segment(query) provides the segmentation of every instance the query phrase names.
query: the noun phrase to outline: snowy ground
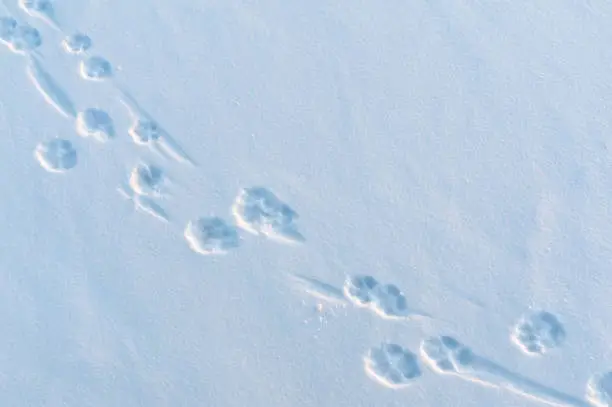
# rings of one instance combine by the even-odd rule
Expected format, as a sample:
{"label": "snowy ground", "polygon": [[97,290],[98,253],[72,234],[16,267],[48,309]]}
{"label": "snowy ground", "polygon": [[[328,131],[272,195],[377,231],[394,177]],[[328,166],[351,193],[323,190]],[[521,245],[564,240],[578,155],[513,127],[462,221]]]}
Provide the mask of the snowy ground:
{"label": "snowy ground", "polygon": [[4,0],[0,7],[0,243],[0,400],[9,406],[467,406],[610,405],[612,392],[612,348],[611,278],[612,116],[612,3],[603,0],[523,2],[460,0],[329,3],[233,0],[78,1]]}

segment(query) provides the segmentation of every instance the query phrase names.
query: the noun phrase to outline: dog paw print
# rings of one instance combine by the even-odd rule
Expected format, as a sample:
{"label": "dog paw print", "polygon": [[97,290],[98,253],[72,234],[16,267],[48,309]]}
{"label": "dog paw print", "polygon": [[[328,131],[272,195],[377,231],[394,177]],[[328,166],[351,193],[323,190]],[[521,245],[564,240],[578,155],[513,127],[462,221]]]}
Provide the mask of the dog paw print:
{"label": "dog paw print", "polygon": [[366,373],[373,379],[387,387],[397,389],[409,386],[411,384],[422,375],[416,355],[407,349],[392,343],[385,343],[378,347],[371,348],[368,352],[364,359]]}
{"label": "dog paw print", "polygon": [[471,365],[474,358],[473,352],[453,337],[449,336],[438,336],[425,339],[421,342],[420,351],[422,358],[429,367],[434,371],[441,374],[461,374]]}
{"label": "dog paw print", "polygon": [[545,311],[538,311],[522,316],[513,328],[512,338],[513,342],[525,353],[529,355],[542,355],[554,348],[561,346],[565,339],[566,335],[565,329],[556,316],[549,312]]}
{"label": "dog paw print", "polygon": [[374,290],[378,285],[378,281],[374,277],[367,275],[362,276],[348,276],[344,285],[343,290],[347,298],[356,305],[362,307],[369,306],[374,299],[375,301]]}

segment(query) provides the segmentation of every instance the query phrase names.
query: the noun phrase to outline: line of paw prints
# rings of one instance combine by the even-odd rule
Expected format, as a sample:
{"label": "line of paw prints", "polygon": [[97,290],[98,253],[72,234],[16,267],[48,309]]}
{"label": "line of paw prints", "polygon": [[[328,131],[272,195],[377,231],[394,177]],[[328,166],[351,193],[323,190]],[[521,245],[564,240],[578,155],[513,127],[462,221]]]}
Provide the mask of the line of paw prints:
{"label": "line of paw prints", "polygon": [[[114,139],[116,134],[114,121],[106,111],[98,108],[87,108],[77,113],[73,103],[70,98],[44,66],[40,58],[35,54],[42,44],[43,38],[38,30],[26,23],[20,23],[12,16],[1,16],[0,21],[0,41],[12,51],[28,57],[27,73],[32,82],[43,98],[63,116],[74,119],[76,132],[79,136],[104,143]],[[82,78],[87,80],[101,81],[111,78],[113,73],[112,65],[104,57],[87,55],[93,44],[91,38],[84,33],[67,34],[61,44],[67,53],[86,56],[79,62],[79,71]],[[76,167],[78,160],[78,153],[73,143],[66,139],[60,137],[39,142],[34,150],[34,156],[44,170],[54,173],[65,173]],[[52,0],[19,0],[18,5],[28,15],[43,21],[59,31],[64,32],[56,18]],[[168,219],[163,209],[151,199],[143,194],[137,187],[135,195],[124,189],[124,195],[133,200],[137,209],[163,220]],[[154,142],[157,138],[154,133],[157,126],[153,120],[142,120],[138,116],[129,132],[137,146],[144,144],[142,139],[147,137]],[[132,99],[130,113],[134,116],[136,102]]]}
{"label": "line of paw prints", "polygon": [[[249,209],[251,217],[247,220],[241,216],[242,212],[232,211],[234,218],[232,223],[217,216],[201,217],[190,220],[183,230],[183,234],[189,248],[201,255],[223,255],[239,247],[241,243],[240,230],[244,231],[250,234],[258,230],[270,217],[277,220],[273,223],[278,226],[278,219],[283,217],[289,210],[293,215],[292,220],[281,223],[283,228],[290,226],[293,236],[298,233],[302,242],[304,238],[298,231],[295,222],[296,212],[269,190],[262,187],[246,188],[240,191],[233,206],[234,209],[249,197],[255,199],[250,193],[255,191],[259,200],[250,203]],[[165,222],[171,219],[156,200],[169,196],[168,190],[172,187],[172,183],[161,167],[142,162],[134,167],[127,176],[127,181],[119,188],[119,192],[134,203],[137,209]],[[261,233],[255,233],[275,240],[276,236],[271,237],[267,234]]]}
{"label": "line of paw prints", "polygon": [[[30,0],[29,4],[24,4],[25,0],[20,3],[20,7],[33,17],[39,18],[58,30],[64,35],[61,45],[65,52],[79,57],[78,72],[82,79],[92,82],[102,82],[114,87],[132,119],[132,123],[127,132],[135,146],[148,148],[164,157],[185,163],[192,163],[188,156],[154,118],[146,112],[129,92],[114,81],[115,70],[111,62],[103,56],[91,53],[94,44],[91,38],[86,34],[79,31],[68,33],[56,19],[54,6],[51,0]],[[94,127],[94,131],[83,130],[84,126],[78,126],[79,134],[89,136],[93,133],[93,139],[99,141],[107,141],[113,138],[108,136],[114,134],[114,129],[110,131],[100,131],[112,126],[112,120],[107,113],[97,108],[84,109],[81,116],[88,115],[90,127]]]}
{"label": "line of paw prints", "polygon": [[[514,372],[479,354],[453,337],[444,335],[430,337],[421,341],[419,355],[423,364],[435,374],[442,376],[455,376],[467,381],[480,385],[497,387],[546,404],[585,407],[592,405],[598,407],[612,407],[612,371],[592,375],[587,382],[585,393],[586,402],[581,399],[547,386]],[[379,346],[369,349],[363,359],[366,375],[376,382],[390,389],[406,389],[423,375],[417,356],[410,350],[394,343],[384,343]]]}
{"label": "line of paw prints", "polygon": [[[541,384],[508,369],[478,354],[451,336],[437,336],[421,340],[420,357],[424,365],[437,375],[454,375],[476,384],[487,384],[497,387],[550,404],[585,407],[585,401]],[[342,289],[310,277],[295,275],[294,279],[301,290],[321,301],[343,306],[351,304],[359,308],[370,310],[380,317],[388,320],[409,319],[415,312],[409,309],[405,295],[395,284],[381,284],[375,277],[368,275],[347,276]],[[397,389],[407,387],[421,376],[417,359],[411,351],[396,344],[387,343],[367,351],[364,360],[364,369],[368,377],[388,388]],[[514,344],[523,352],[530,356],[543,355],[562,345],[567,334],[561,320],[550,312],[539,310],[523,314],[514,325],[510,336]],[[594,375],[589,379],[586,392],[588,402],[597,406],[612,406],[612,372]],[[430,316],[422,313],[415,314],[421,316]],[[319,302],[319,308],[324,306]]]}
{"label": "line of paw prints", "polygon": [[[106,112],[98,108],[86,108],[77,114],[74,105],[67,94],[53,77],[45,68],[38,50],[44,41],[38,30],[26,23],[19,23],[14,16],[2,16],[0,20],[0,40],[11,50],[28,58],[28,75],[36,88],[47,102],[62,115],[76,120],[76,128],[77,134],[99,142],[106,142],[112,139],[115,134],[113,120]],[[78,32],[64,35],[61,45],[67,53],[80,56],[78,67],[79,74],[84,80],[110,83],[119,92],[119,97],[133,118],[133,124],[127,132],[136,146],[146,146],[155,151],[160,151],[164,156],[184,162],[190,162],[186,154],[168,134],[162,130],[158,123],[142,109],[129,92],[113,82],[114,69],[111,63],[103,56],[89,54],[94,44],[88,35]],[[65,32],[55,15],[55,10],[52,0],[19,0],[19,7],[30,16],[41,20],[63,33]]]}
{"label": "line of paw prints", "polygon": [[[30,16],[41,20],[62,33],[64,37],[60,45],[67,53],[80,56],[78,70],[81,77],[88,81],[108,83],[118,91],[120,100],[125,106],[133,119],[132,125],[127,132],[136,146],[148,148],[162,156],[186,163],[192,163],[188,156],[161,126],[136,101],[128,91],[113,81],[114,71],[113,65],[104,57],[89,53],[93,46],[93,41],[88,35],[81,32],[68,33],[57,20],[54,5],[51,0],[19,0],[19,7]],[[40,46],[43,40],[38,31],[26,24],[18,24],[14,18],[8,17],[2,20],[0,32],[4,41],[11,47],[33,58],[35,57],[30,51]],[[101,142],[109,141],[115,133],[112,119],[107,113],[98,108],[89,108],[83,110],[77,117],[77,134]],[[66,107],[72,104],[67,97],[61,97],[63,103],[57,103],[57,93],[65,94],[44,68],[40,61],[35,61],[38,67],[37,72],[52,80],[36,81],[36,74],[33,81],[46,100],[65,116],[77,116],[69,113],[75,109]],[[47,86],[51,81],[53,86]]]}
{"label": "line of paw prints", "polygon": [[[190,248],[201,255],[224,254],[240,245],[239,229],[254,234],[286,242],[303,242],[304,238],[295,225],[298,214],[266,188],[256,187],[242,190],[231,207],[236,226],[218,217],[207,217],[195,219],[189,222],[184,230],[184,236]],[[81,32],[67,33],[58,20],[52,0],[19,0],[19,7],[30,16],[44,22],[64,35],[61,45],[65,52],[81,57],[79,64],[79,74],[85,80],[110,83],[118,90],[120,99],[129,112],[133,120],[127,132],[135,145],[147,148],[160,156],[181,162],[193,164],[191,159],[162,126],[145,111],[129,92],[112,81],[114,70],[112,64],[102,56],[89,54],[94,42],[89,36]],[[32,52],[42,44],[42,38],[38,30],[26,24],[20,24],[12,17],[0,19],[0,33],[2,40],[12,49],[30,57],[28,71],[33,83],[48,103],[64,116],[74,119],[76,133],[81,137],[104,143],[114,139],[117,133],[112,117],[105,111],[96,107],[87,108],[78,112],[71,100]],[[119,187],[119,192],[133,203],[136,209],[165,222],[169,222],[169,216],[158,200],[169,183],[162,168],[141,162],[129,174],[127,183]],[[76,149],[70,141],[59,138],[39,143],[35,150],[35,156],[43,168],[53,173],[66,172],[75,167],[78,161]]]}
{"label": "line of paw prints", "polygon": [[[487,384],[506,389],[515,393],[549,404],[583,407],[589,405],[582,400],[548,387],[507,369],[480,355],[451,336],[440,336],[425,339],[421,342],[420,353],[423,363],[435,373],[441,375],[454,375],[477,384]],[[549,312],[540,310],[524,314],[514,325],[511,336],[513,343],[524,353],[531,356],[541,356],[562,345],[566,337],[565,328],[556,316]],[[365,370],[367,375],[387,387],[395,389],[406,387],[421,374],[415,374],[409,377],[403,377],[400,370],[392,363],[385,361],[383,355],[391,349],[394,355],[406,354],[404,364],[415,366],[407,371],[419,372],[416,360],[410,351],[393,344],[374,350],[370,350],[365,358]],[[585,396],[588,403],[597,407],[612,407],[612,372],[604,372],[591,375],[586,385]],[[378,282],[369,276],[350,278],[345,286],[345,293],[354,303],[368,307],[376,307]]]}
{"label": "line of paw prints", "polygon": [[[39,30],[27,23],[20,23],[14,16],[1,16],[0,21],[0,42],[4,43],[14,53],[25,55],[31,54],[43,45],[43,38]],[[85,57],[79,64],[80,75],[85,79],[98,81],[111,78],[113,74],[113,69],[111,63],[103,57],[94,55]],[[31,17],[40,19],[62,32],[61,26],[57,23],[52,2],[48,0],[21,0],[19,4],[20,8]],[[66,35],[61,44],[67,53],[79,55],[85,55],[93,45],[91,38],[85,34],[79,32]]]}
{"label": "line of paw prints", "polygon": [[[249,233],[287,242],[300,242],[304,240],[294,224],[298,214],[266,188],[243,188],[231,208],[237,227],[218,217],[205,217],[192,220],[185,227],[184,236],[191,250],[203,255],[224,254],[238,247],[240,243],[239,228]],[[421,345],[421,355],[427,365],[436,373],[480,376],[492,381],[509,381],[513,387],[528,386],[522,392],[546,401],[555,391],[547,392],[538,386],[539,392],[510,374],[500,375],[504,370],[494,370],[491,363],[480,357],[451,337],[425,339]],[[416,356],[407,349],[395,344],[383,344],[379,347],[370,349],[364,359],[365,369],[369,376],[385,386],[396,389],[406,387],[422,375]],[[344,285],[344,293],[355,305],[368,308],[384,318],[400,318],[410,315],[403,293],[393,284],[380,285],[371,275],[349,278]],[[525,354],[542,355],[562,344],[566,336],[564,328],[555,316],[545,311],[539,311],[521,317],[513,329],[512,340]],[[136,208],[161,220],[168,221],[168,215],[154,200],[162,196],[167,180],[161,168],[139,163],[130,174],[127,188],[121,188],[124,195],[135,203]],[[112,118],[102,109],[88,108],[74,115],[57,86],[47,79],[37,82],[45,98],[57,104],[56,108],[76,118],[75,127],[78,135],[100,142],[106,142],[114,138],[116,133]],[[186,155],[149,115],[124,91],[123,100],[134,118],[133,124],[128,133],[136,145],[148,147],[164,156],[188,162]],[[84,80],[101,82],[112,79],[114,71],[112,64],[102,56],[88,55],[93,43],[90,37],[82,33],[66,34],[61,44],[65,52],[85,57],[79,62],[79,73]],[[0,17],[0,41],[16,54],[34,56],[43,41],[40,31],[26,23],[19,23],[14,17]],[[58,138],[38,143],[34,153],[43,168],[50,172],[61,173],[74,168],[78,161],[77,152],[70,141]],[[612,371],[591,376],[587,384],[586,399],[595,406],[612,406]],[[60,31],[51,0],[20,0],[19,5],[30,16],[39,18]],[[38,77],[47,73],[38,67]]]}
{"label": "line of paw prints", "polygon": [[[54,78],[47,72],[42,63],[32,52],[42,45],[42,36],[38,30],[25,23],[21,24],[13,17],[1,17],[0,22],[0,40],[16,53],[29,56],[28,74],[37,89],[48,103],[64,116],[75,119],[75,131],[81,137],[104,143],[116,138],[116,131],[113,119],[106,111],[98,108],[87,108],[77,113],[73,103]],[[89,36],[80,32],[67,34],[57,20],[53,3],[49,0],[19,0],[19,7],[30,16],[42,20],[65,35],[61,45],[65,52],[82,57],[78,65],[79,74],[85,80],[102,82],[112,79],[114,70],[111,63],[106,59],[97,55],[88,55],[94,43]],[[152,119],[126,91],[121,90],[121,99],[133,118],[133,123],[127,132],[136,146],[145,146],[180,161],[187,161],[186,154],[164,132],[156,121]],[[159,195],[164,173],[159,168],[147,165],[138,165],[130,175],[127,188],[120,188],[120,192],[134,203],[135,209],[167,222],[169,218],[165,210],[155,200]],[[45,170],[55,173],[64,173],[74,168],[78,161],[78,155],[75,147],[69,140],[58,138],[41,142],[35,147],[34,156]],[[192,241],[205,238],[192,227]],[[205,223],[194,223],[198,226],[211,228]],[[215,234],[207,239],[221,239]]]}
{"label": "line of paw prints", "polygon": [[425,313],[410,309],[408,306],[407,300],[403,292],[395,284],[381,284],[373,277],[369,275],[347,276],[343,288],[343,292],[346,298],[356,307],[368,309],[384,319],[408,319],[416,317],[420,317],[431,318],[431,316]]}
{"label": "line of paw prints", "polygon": [[34,51],[42,45],[42,37],[39,31],[35,28],[26,23],[20,23],[14,18],[10,16],[0,16],[0,42],[7,46],[14,53],[23,55]]}
{"label": "line of paw prints", "polygon": [[242,229],[248,233],[286,242],[295,243],[304,241],[303,235],[299,232],[296,224],[297,212],[279,198],[271,191],[263,187],[243,188],[236,198],[232,207],[235,226],[217,217],[205,218],[200,218],[189,222],[184,232],[185,237],[191,249],[200,254],[206,255],[211,254],[225,254],[230,250],[238,247],[240,243],[238,229]]}
{"label": "line of paw prints", "polygon": [[[12,16],[0,17],[0,41],[15,53],[28,57],[27,72],[30,79],[45,101],[61,114],[74,120],[76,133],[80,136],[101,143],[105,143],[115,138],[117,132],[112,118],[107,112],[99,108],[90,107],[78,112],[70,98],[44,66],[41,59],[37,53],[43,41],[40,31],[26,23],[20,23]],[[113,77],[113,68],[109,61],[102,57],[88,54],[93,45],[91,38],[83,32],[65,35],[61,44],[66,53],[83,56],[78,66],[80,76],[86,80],[101,82]],[[39,142],[34,150],[34,155],[42,168],[51,173],[65,173],[75,168],[78,162],[78,153],[72,142],[60,137]],[[132,200],[137,209],[161,220],[168,221],[168,217],[165,211],[144,189],[148,185],[150,189],[155,186],[154,174],[150,174],[149,179],[143,173],[150,167],[140,166],[130,180],[135,193],[128,189],[122,189],[124,196]],[[128,132],[136,145],[144,145],[157,142],[160,138],[157,123],[149,118],[143,120],[134,98],[129,98],[131,103],[127,106],[131,115],[136,117]],[[41,20],[64,34],[64,31],[56,18],[53,3],[49,0],[20,0],[18,5],[27,15]],[[142,181],[137,180],[138,176],[143,177]]]}

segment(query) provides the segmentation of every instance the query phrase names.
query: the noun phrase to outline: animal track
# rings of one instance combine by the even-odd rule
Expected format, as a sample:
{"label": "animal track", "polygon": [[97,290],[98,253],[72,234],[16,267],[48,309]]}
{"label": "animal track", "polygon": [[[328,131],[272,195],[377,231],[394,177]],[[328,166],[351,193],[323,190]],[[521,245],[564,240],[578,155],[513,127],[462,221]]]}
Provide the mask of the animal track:
{"label": "animal track", "polygon": [[365,275],[366,276],[348,276],[345,282],[343,290],[344,293],[347,298],[356,305],[362,307],[366,307],[370,305],[374,299],[374,289],[378,286],[378,282],[374,277]]}
{"label": "animal track", "polygon": [[240,240],[237,230],[222,219],[218,217],[207,217],[190,221],[187,225],[184,232],[184,236],[190,248],[197,253],[204,255],[218,255],[225,254],[229,251],[238,247]]}
{"label": "animal track", "polygon": [[19,6],[25,11],[29,14],[33,12],[46,13],[50,12],[54,10],[53,5],[51,0],[19,0]]}
{"label": "animal track", "polygon": [[561,346],[565,339],[566,335],[564,327],[555,315],[545,311],[539,311],[525,315],[519,320],[515,326],[511,337],[514,343],[525,353],[531,355],[542,355],[554,348]]}
{"label": "animal track", "polygon": [[[587,403],[516,374],[478,354],[449,335],[423,339],[420,349],[421,356],[427,365],[438,374],[453,375],[477,383],[501,387],[546,403],[584,407]],[[231,208],[237,225],[251,233],[286,242],[301,242],[305,240],[295,224],[299,214],[264,187],[243,188]],[[342,290],[317,280],[298,276],[306,291],[321,298],[344,303],[346,299],[356,306],[370,309],[383,318],[407,318],[411,316],[428,316],[409,310],[404,293],[394,284],[380,284],[373,276],[348,277]],[[104,110],[89,108],[77,114],[73,102],[37,59],[32,56],[27,67],[28,75],[45,100],[64,116],[76,118],[76,129],[80,135],[104,142],[114,138],[115,130],[112,118]],[[387,387],[397,389],[409,386],[423,375],[416,355],[409,350],[393,343],[384,343],[377,347],[370,348],[364,358],[365,370],[368,376]],[[184,236],[191,250],[203,255],[216,255],[225,254],[241,245],[237,228],[218,217],[207,217],[189,221],[184,230]],[[554,315],[542,311],[522,318],[515,327],[512,340],[528,354],[542,354],[561,345],[565,338],[565,330]],[[162,170],[152,165],[138,164],[129,175],[129,188],[120,188],[120,192],[133,202],[137,209],[167,222],[169,215],[151,198],[162,196],[163,188],[167,181]],[[192,162],[189,158],[153,118],[144,112],[123,90],[122,92],[136,121],[128,131],[135,144],[148,147],[179,161]],[[77,166],[77,152],[69,140],[56,139],[39,143],[34,153],[41,166],[51,172],[65,172]],[[27,54],[41,46],[43,40],[39,31],[28,25],[21,25],[8,16],[0,19],[0,40],[8,45],[13,52]],[[587,385],[587,399],[597,406],[610,406],[612,402],[612,372],[591,377]],[[109,61],[99,56],[91,56],[80,62],[80,74],[85,80],[102,81],[112,79],[115,70]],[[52,0],[19,0],[20,7],[28,14],[58,28]],[[85,54],[92,46],[91,37],[77,32],[64,38],[62,45],[66,52],[73,54]]]}
{"label": "animal track", "polygon": [[346,305],[347,301],[342,290],[329,284],[310,277],[299,275],[293,275],[293,279],[300,285],[303,291],[312,296],[325,301],[332,303]]}
{"label": "animal track", "polygon": [[405,320],[419,317],[433,319],[431,315],[409,308],[405,296],[398,287],[392,284],[380,284],[374,277],[366,275],[347,276],[343,288],[338,288],[326,283],[312,278],[295,274],[294,279],[301,284],[303,290],[310,295],[332,302],[345,304],[349,303],[359,308],[368,308],[384,319],[401,319]]}
{"label": "animal track", "polygon": [[63,38],[62,45],[65,51],[72,54],[82,54],[89,50],[92,46],[92,42],[91,38],[87,35],[80,33],[76,33]]}
{"label": "animal track", "polygon": [[63,116],[72,118],[76,117],[76,110],[72,101],[50,74],[47,72],[37,58],[32,56],[29,61],[27,68],[26,68],[28,76],[36,88],[43,97],[47,103],[57,110]]}
{"label": "animal track", "polygon": [[415,315],[408,310],[407,303],[405,296],[398,287],[392,284],[386,284],[384,285],[380,285],[375,288],[375,295],[373,303],[373,309],[380,315],[387,318],[392,318],[396,317],[401,318],[406,317],[411,314]]}
{"label": "animal track", "polygon": [[142,145],[150,145],[159,141],[161,137],[161,130],[156,122],[150,120],[144,119],[137,119],[128,132],[135,144]]}
{"label": "animal track", "polygon": [[143,163],[140,163],[134,167],[129,176],[129,184],[134,192],[142,196],[159,197],[163,195],[163,187],[167,182],[163,171],[159,168],[155,166]]}
{"label": "animal track", "polygon": [[42,142],[37,145],[34,153],[37,160],[44,169],[50,172],[60,173],[65,172],[75,167],[77,163],[77,153],[70,141],[62,139],[54,139]]}
{"label": "animal track", "polygon": [[346,297],[356,306],[370,309],[380,316],[386,319],[402,319],[414,317],[423,317],[432,318],[429,315],[409,309],[407,303],[405,296],[398,287],[392,284],[380,284],[373,276],[364,275],[362,276],[348,276],[343,287],[343,291]]}
{"label": "animal track", "polygon": [[88,108],[81,112],[77,115],[76,124],[77,133],[85,138],[90,137],[100,142],[106,142],[114,138],[115,134],[114,122],[108,113],[98,108]]}
{"label": "animal track", "polygon": [[193,164],[193,162],[178,144],[173,139],[137,102],[127,91],[119,88],[121,96],[120,100],[128,109],[135,120],[129,131],[130,136],[135,144],[148,147],[153,151],[164,157],[173,159],[183,163]]}
{"label": "animal track", "polygon": [[137,211],[145,213],[165,223],[169,221],[169,217],[165,210],[157,203],[149,197],[139,195],[132,190],[129,186],[125,187],[120,187],[116,190],[125,198],[133,202],[134,206]]}
{"label": "animal track", "polygon": [[113,75],[113,69],[111,63],[102,57],[98,56],[93,56],[88,58],[81,61],[80,66],[80,72],[82,77],[87,80],[98,81],[103,81],[112,77]]}
{"label": "animal track", "polygon": [[587,400],[597,407],[608,407],[612,406],[612,372],[606,372],[591,376],[587,384],[586,395]]}
{"label": "animal track", "polygon": [[283,202],[267,189],[262,187],[254,187],[252,188],[246,188],[241,191],[233,204],[232,211],[237,224],[243,229],[255,235],[263,235],[276,240],[288,242],[300,242],[305,241],[303,237],[297,230],[295,221],[299,216],[293,209]]}
{"label": "animal track", "polygon": [[11,17],[0,17],[0,39],[5,45],[9,46],[12,38],[18,25],[17,21]]}
{"label": "animal track", "polygon": [[441,336],[439,337],[433,337],[422,341],[420,349],[421,353],[421,356],[426,364],[434,371],[441,374],[460,374],[460,369],[457,365],[457,354],[466,348],[454,338],[449,336]]}
{"label": "animal track", "polygon": [[477,354],[471,349],[450,336],[439,336],[426,339],[421,342],[420,351],[421,357],[426,365],[434,372],[444,375],[453,375],[478,384],[504,388],[518,394],[529,397],[548,404],[566,406],[585,407],[589,405],[579,399],[538,383],[530,379],[510,371],[502,366]]}
{"label": "animal track", "polygon": [[373,379],[387,387],[397,389],[409,386],[411,384],[422,375],[416,355],[404,348],[396,344],[388,343],[384,343],[379,347],[371,348],[368,352],[364,359],[365,369],[366,373]]}
{"label": "animal track", "polygon": [[21,54],[26,54],[38,48],[42,45],[42,37],[39,31],[35,28],[26,24],[18,24],[14,29],[7,42],[9,47],[13,52]]}
{"label": "animal track", "polygon": [[22,10],[32,17],[40,19],[54,28],[59,30],[59,25],[56,20],[54,7],[52,0],[19,0],[19,5]]}

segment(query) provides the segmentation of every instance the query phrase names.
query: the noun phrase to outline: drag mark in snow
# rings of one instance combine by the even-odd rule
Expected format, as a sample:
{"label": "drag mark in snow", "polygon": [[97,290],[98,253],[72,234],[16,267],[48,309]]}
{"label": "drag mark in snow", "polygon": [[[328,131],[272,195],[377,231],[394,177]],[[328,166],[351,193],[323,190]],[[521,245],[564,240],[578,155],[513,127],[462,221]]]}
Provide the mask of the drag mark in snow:
{"label": "drag mark in snow", "polygon": [[68,95],[48,72],[44,68],[35,56],[31,56],[26,69],[28,76],[36,88],[43,97],[47,103],[65,117],[74,118],[76,117],[76,110],[72,101]]}
{"label": "drag mark in snow", "polygon": [[438,336],[426,339],[421,342],[420,351],[421,357],[426,365],[433,371],[441,375],[453,375],[465,380],[479,384],[507,389],[513,392],[550,405],[576,407],[586,407],[590,405],[579,399],[543,385],[523,376],[513,372],[477,354],[471,349],[450,336]]}

